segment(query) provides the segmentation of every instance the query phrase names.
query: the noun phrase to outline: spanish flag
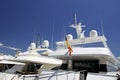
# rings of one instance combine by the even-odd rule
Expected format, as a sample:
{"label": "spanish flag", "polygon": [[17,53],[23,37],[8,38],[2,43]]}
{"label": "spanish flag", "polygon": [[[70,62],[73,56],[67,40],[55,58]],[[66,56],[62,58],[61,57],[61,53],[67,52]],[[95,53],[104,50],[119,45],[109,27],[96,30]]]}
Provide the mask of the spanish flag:
{"label": "spanish flag", "polygon": [[66,45],[68,49],[69,55],[70,57],[71,55],[71,54],[73,51],[69,42],[66,36]]}

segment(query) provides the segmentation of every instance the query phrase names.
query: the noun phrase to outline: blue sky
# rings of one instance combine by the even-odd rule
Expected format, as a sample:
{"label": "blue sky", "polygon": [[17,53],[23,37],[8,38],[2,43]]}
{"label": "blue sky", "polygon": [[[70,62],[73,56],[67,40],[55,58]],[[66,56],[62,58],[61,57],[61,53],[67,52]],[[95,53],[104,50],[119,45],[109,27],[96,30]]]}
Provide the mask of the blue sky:
{"label": "blue sky", "polygon": [[[61,40],[63,40],[63,33],[70,33],[74,35],[75,36],[76,34],[74,29],[67,27],[74,22],[74,15],[76,12],[78,19],[78,21],[80,21],[88,27],[83,28],[87,31],[86,32],[85,35],[88,36],[89,32],[91,29],[95,29],[98,30],[99,33],[101,33],[100,20],[100,16],[102,16],[103,23],[104,29],[104,33],[106,37],[108,40],[108,42],[107,42],[110,48],[115,55],[116,56],[120,56],[120,42],[119,44],[120,38],[119,36],[120,32],[120,0],[0,0],[0,42],[4,43],[3,44],[15,47],[20,48],[23,50],[21,51],[25,51],[30,43],[34,40],[34,34],[40,33],[40,40],[46,39],[50,41],[50,45],[51,47],[52,33],[53,31],[53,36],[54,48],[55,46],[55,42]],[[0,51],[6,53],[14,54],[15,53],[8,50],[5,50],[2,48],[0,48]]]}

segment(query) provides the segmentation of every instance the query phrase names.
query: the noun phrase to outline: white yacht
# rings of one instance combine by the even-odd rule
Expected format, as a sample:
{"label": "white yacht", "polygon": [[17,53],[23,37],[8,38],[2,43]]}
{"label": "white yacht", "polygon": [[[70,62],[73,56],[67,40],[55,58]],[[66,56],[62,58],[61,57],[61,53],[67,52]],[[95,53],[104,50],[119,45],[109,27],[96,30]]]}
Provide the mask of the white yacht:
{"label": "white yacht", "polygon": [[47,57],[49,56],[45,56],[49,54],[49,52],[53,52],[51,50],[47,49],[48,45],[48,41],[44,41],[41,49],[40,47],[38,48],[37,48],[35,43],[31,43],[31,45],[29,46],[27,51],[25,52],[17,52],[14,58],[9,58],[11,57],[7,58],[1,59],[0,63],[1,67],[0,65],[1,70],[0,75],[0,80],[35,80],[35,79],[39,80],[39,77],[42,71],[45,70],[50,70],[55,67],[61,66],[62,62],[63,61],[58,59]]}
{"label": "white yacht", "polygon": [[[117,65],[118,63],[118,61],[113,54],[109,48],[106,42],[107,40],[103,33],[103,35],[98,35],[97,31],[95,30],[91,30],[89,34],[89,37],[86,37],[84,34],[85,31],[81,29],[86,26],[81,24],[83,23],[77,23],[77,19],[75,14],[75,24],[72,24],[70,27],[75,29],[77,34],[77,38],[75,39],[72,38],[74,37],[70,34],[69,33],[66,37],[68,38],[64,41],[62,41],[56,42],[57,46],[57,49],[47,56],[58,58],[63,60],[63,62],[60,68],[61,70],[70,71],[75,71],[80,72],[81,75],[85,77],[79,80],[117,80],[117,75],[119,74]],[[71,78],[70,80],[72,80]]]}

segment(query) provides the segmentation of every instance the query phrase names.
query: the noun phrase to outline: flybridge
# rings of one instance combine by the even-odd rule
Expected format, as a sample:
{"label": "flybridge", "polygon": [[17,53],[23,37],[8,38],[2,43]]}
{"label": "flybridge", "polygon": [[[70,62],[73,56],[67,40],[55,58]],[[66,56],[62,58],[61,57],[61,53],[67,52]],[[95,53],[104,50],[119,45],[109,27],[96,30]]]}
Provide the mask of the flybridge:
{"label": "flybridge", "polygon": [[[105,37],[103,36],[99,36],[97,37],[89,37],[77,39],[69,40],[69,42],[71,45],[75,45],[84,44],[93,43],[102,42],[104,45],[104,47],[108,47],[106,41],[107,41]],[[66,46],[65,41],[61,41],[56,43],[58,47],[59,46],[65,46],[65,44]]]}
{"label": "flybridge", "polygon": [[[81,22],[77,24],[77,19],[75,14],[75,23],[69,26],[76,29],[77,37],[76,39],[73,39],[73,36],[70,34],[67,35],[67,37],[69,41],[70,44],[73,45],[85,44],[92,43],[102,42],[104,46],[104,47],[108,47],[106,42],[107,40],[104,35],[100,36],[98,36],[98,34],[96,30],[91,30],[89,36],[90,37],[85,37],[84,34],[85,31],[82,30],[82,27],[86,27],[84,24],[83,26]],[[58,41],[60,42],[56,42],[57,46],[63,46],[61,47],[66,46],[65,41]]]}

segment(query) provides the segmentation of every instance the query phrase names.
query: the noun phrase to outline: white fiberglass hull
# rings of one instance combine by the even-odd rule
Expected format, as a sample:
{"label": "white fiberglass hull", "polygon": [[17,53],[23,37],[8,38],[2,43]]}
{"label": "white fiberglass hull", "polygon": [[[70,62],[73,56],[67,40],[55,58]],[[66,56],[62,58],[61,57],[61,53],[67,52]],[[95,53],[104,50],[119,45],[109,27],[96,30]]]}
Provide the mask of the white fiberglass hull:
{"label": "white fiberglass hull", "polygon": [[86,76],[86,80],[117,80],[117,76],[110,75],[106,75],[98,74],[88,73],[87,78]]}
{"label": "white fiberglass hull", "polygon": [[[32,74],[26,75],[14,74],[4,73],[0,73],[0,80],[84,80],[84,75],[80,74],[80,72],[66,71],[44,71],[40,74]],[[107,75],[96,73],[88,73],[86,77],[86,80],[117,80],[117,76],[113,75]]]}

